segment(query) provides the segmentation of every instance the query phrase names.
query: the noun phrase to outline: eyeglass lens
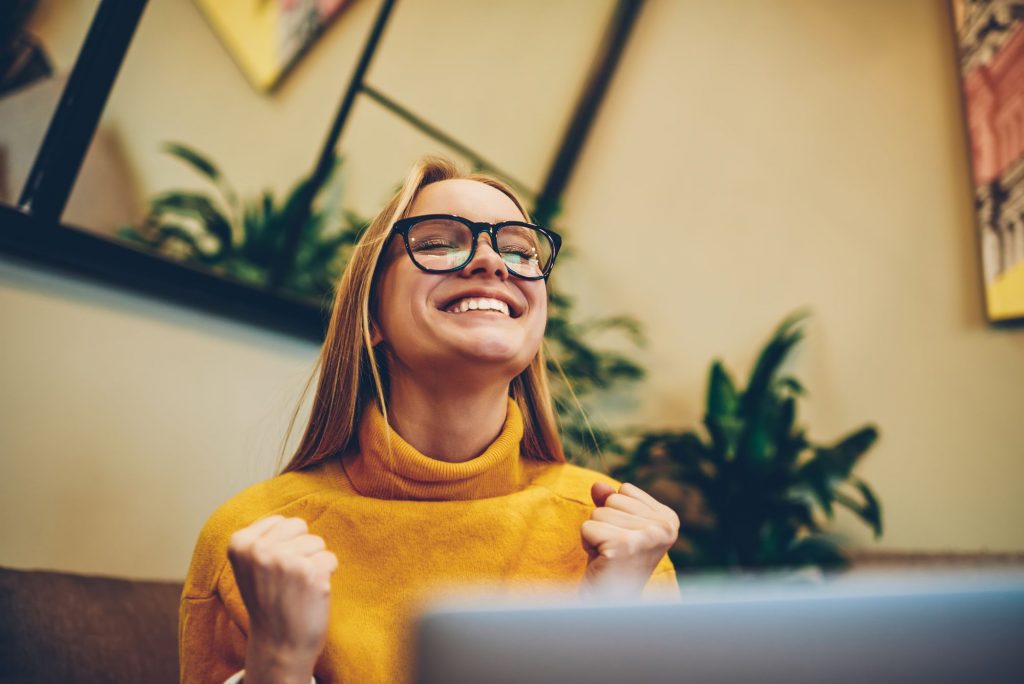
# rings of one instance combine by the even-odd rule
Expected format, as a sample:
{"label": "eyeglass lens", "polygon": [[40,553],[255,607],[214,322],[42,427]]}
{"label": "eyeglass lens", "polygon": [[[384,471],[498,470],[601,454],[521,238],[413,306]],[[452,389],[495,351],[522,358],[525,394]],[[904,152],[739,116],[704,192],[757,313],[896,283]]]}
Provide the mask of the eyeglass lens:
{"label": "eyeglass lens", "polygon": [[[460,222],[448,219],[429,219],[415,223],[408,231],[408,242],[414,260],[422,267],[428,270],[447,271],[466,265],[473,246],[473,234],[470,228]],[[527,226],[510,225],[501,227],[497,233],[498,252],[509,270],[515,274],[527,277],[538,277],[543,275],[549,266],[553,253],[553,246],[549,238],[543,233]]]}

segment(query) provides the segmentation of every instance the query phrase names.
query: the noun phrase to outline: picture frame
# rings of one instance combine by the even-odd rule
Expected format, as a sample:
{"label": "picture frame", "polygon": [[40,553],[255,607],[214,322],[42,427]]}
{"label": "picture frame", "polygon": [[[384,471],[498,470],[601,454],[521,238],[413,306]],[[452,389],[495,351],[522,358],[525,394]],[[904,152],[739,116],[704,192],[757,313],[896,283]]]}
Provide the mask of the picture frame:
{"label": "picture frame", "polygon": [[268,93],[276,88],[288,72],[351,0],[193,0],[247,79],[258,91]]}
{"label": "picture frame", "polygon": [[986,315],[991,323],[1024,322],[1024,3],[1011,0],[950,0],[958,51],[962,99],[970,148],[970,157]]}

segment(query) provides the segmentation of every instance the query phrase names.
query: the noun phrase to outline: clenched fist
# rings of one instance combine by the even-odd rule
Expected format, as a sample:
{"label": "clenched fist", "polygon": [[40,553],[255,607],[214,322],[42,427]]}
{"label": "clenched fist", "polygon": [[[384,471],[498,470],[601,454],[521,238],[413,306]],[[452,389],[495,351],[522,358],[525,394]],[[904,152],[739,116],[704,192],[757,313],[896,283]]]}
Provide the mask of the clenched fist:
{"label": "clenched fist", "polygon": [[661,559],[678,537],[679,519],[675,512],[632,484],[623,484],[617,492],[611,485],[596,482],[590,492],[596,507],[588,520],[583,523],[581,529],[582,542],[589,558],[581,590],[582,595],[604,598],[637,598]]}
{"label": "clenched fist", "polygon": [[305,520],[274,515],[260,520],[232,535],[227,553],[242,597],[249,615],[250,623],[245,680],[246,684],[257,684],[264,681],[308,683],[325,641],[329,614],[330,576],[337,567],[337,558],[326,547],[323,538],[309,533]]}

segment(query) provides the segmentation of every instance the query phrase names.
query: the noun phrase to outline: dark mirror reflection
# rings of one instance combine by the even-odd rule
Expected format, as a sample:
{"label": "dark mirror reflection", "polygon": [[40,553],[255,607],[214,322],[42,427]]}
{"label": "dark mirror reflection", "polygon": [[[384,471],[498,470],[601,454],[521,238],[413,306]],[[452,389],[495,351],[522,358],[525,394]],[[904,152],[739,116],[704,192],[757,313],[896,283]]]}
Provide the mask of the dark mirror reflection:
{"label": "dark mirror reflection", "polygon": [[[73,66],[100,0],[81,0],[74,3],[64,3],[45,0],[8,0],[0,4],[0,134],[0,203],[16,205],[51,118],[63,91],[69,71]],[[108,210],[110,220],[130,220],[134,213],[96,202],[96,214],[90,215],[86,206],[76,206],[76,212],[98,224],[105,223]],[[96,178],[97,170],[93,169],[83,175],[83,179]],[[100,139],[96,146],[110,148],[111,142]],[[72,4],[76,5],[74,13],[67,11]],[[107,152],[104,156],[109,158],[117,152]]]}

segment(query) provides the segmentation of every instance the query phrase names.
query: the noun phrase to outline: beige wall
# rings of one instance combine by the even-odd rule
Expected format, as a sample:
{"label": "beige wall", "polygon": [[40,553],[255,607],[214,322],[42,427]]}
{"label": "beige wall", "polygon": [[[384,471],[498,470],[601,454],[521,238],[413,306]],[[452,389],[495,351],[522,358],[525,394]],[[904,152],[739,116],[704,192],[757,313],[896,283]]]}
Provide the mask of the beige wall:
{"label": "beige wall", "polygon": [[[693,424],[709,359],[718,355],[745,374],[762,339],[787,312],[808,305],[815,313],[797,368],[812,393],[805,415],[812,435],[831,440],[866,421],[878,423],[883,439],[864,464],[863,475],[878,488],[886,515],[885,547],[921,549],[1023,549],[1024,498],[1018,493],[1024,470],[1024,331],[994,330],[983,321],[967,164],[950,33],[944,2],[807,2],[657,2],[648,6],[569,193],[567,222],[582,238],[571,284],[591,311],[633,311],[647,323],[651,344],[644,357],[652,373],[638,415],[654,424]],[[843,519],[841,530],[868,544],[860,528]],[[622,237],[652,249],[611,249]]]}
{"label": "beige wall", "polygon": [[[651,344],[640,354],[652,377],[634,396],[607,403],[606,419],[653,426],[692,425],[698,418],[707,363],[717,355],[745,374],[758,344],[785,313],[804,305],[816,312],[795,368],[812,391],[804,415],[813,435],[827,441],[868,420],[879,424],[883,437],[862,471],[880,493],[886,513],[885,548],[1023,550],[1024,503],[1016,493],[1024,476],[1024,333],[989,328],[982,318],[964,143],[945,3],[938,1],[677,1],[648,2],[570,188],[563,220],[577,255],[561,265],[560,285],[578,296],[583,313],[632,313],[646,325]],[[0,563],[157,577],[181,577],[196,533],[211,509],[237,489],[270,473],[287,419],[317,352],[314,345],[0,258],[1,447],[6,473],[0,481]],[[166,0],[152,2],[104,121],[123,138],[144,192],[190,181],[189,174],[151,152],[162,139],[182,139],[210,152],[244,191],[286,186],[307,166],[374,13],[374,3],[357,2],[273,98],[253,94],[190,3]],[[578,34],[566,28],[581,4],[539,3],[526,9],[551,13],[541,22],[498,21],[542,46],[570,36],[574,42],[538,65],[513,52],[447,49],[430,69],[412,37],[432,27],[468,30],[494,17],[404,2],[375,78],[530,182],[540,177],[567,112],[575,81],[609,5],[591,11]],[[359,211],[370,212],[413,156],[430,147],[373,108],[361,104],[341,148],[351,161],[347,198]],[[465,92],[475,87],[481,103],[528,101],[541,118],[471,106]],[[49,12],[38,23],[42,34],[57,36],[73,14]],[[524,76],[523,63],[546,79],[524,90],[507,85]],[[872,544],[853,521],[843,518],[838,528],[860,545]],[[453,96],[435,103],[437,89]]]}
{"label": "beige wall", "polygon": [[[265,187],[282,192],[312,168],[380,5],[376,0],[355,0],[271,96],[256,93],[191,0],[157,0],[149,3],[128,52],[100,125],[121,141],[144,197],[169,187],[198,186],[195,173],[157,150],[167,140],[184,142],[208,154],[238,188],[253,196]],[[464,0],[407,0],[395,6],[366,81],[432,123],[449,132],[524,183],[539,187],[613,3],[609,0],[532,0],[525,2],[471,2]],[[416,156],[443,149],[366,98],[358,98],[339,148],[349,165],[343,175],[349,204],[366,216],[376,212]],[[59,68],[69,69],[82,33],[97,0],[45,0],[33,26],[47,45],[52,45]],[[535,38],[525,45],[519,37],[532,32]]]}

